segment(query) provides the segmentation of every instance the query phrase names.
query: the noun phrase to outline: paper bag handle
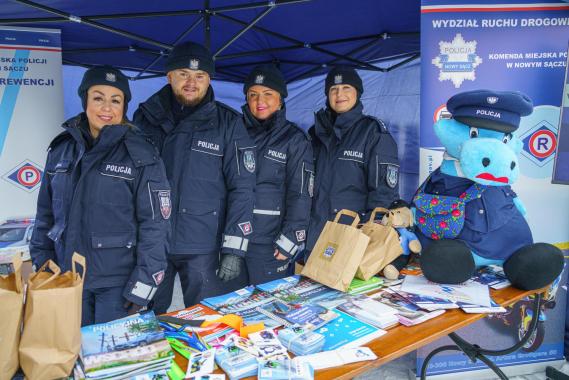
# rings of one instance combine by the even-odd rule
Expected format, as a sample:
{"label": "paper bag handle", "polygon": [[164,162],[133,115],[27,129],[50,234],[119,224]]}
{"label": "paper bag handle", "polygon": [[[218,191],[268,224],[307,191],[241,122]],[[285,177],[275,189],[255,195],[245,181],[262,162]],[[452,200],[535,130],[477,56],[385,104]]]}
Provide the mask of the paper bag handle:
{"label": "paper bag handle", "polygon": [[41,268],[36,272],[39,273],[43,271],[46,271],[47,267],[54,273],[48,278],[39,284],[35,286],[35,289],[38,289],[46,285],[56,279],[59,275],[61,271],[61,269],[52,260],[48,260],[47,262],[43,264]]}
{"label": "paper bag handle", "polygon": [[21,273],[22,261],[21,256],[22,255],[18,254],[13,257],[12,263],[14,271],[16,292],[18,293],[22,293],[22,278]]}
{"label": "paper bag handle", "polygon": [[[372,212],[368,222],[370,223],[374,223],[376,216],[377,213],[379,212],[384,213],[388,213],[389,211],[388,209],[381,207],[376,207]],[[387,225],[391,225],[391,220],[389,220]]]}
{"label": "paper bag handle", "polygon": [[80,275],[81,282],[85,281],[84,280],[86,268],[86,262],[85,257],[76,252],[75,251],[72,257],[72,268],[73,278],[75,279],[78,274],[76,267],[78,263],[82,268],[82,275]]}
{"label": "paper bag handle", "polygon": [[350,210],[345,209],[341,209],[336,215],[334,222],[338,223],[339,220],[342,215],[345,215],[350,216],[354,219],[351,225],[353,227],[357,227],[360,221],[360,219],[359,215],[355,212]]}

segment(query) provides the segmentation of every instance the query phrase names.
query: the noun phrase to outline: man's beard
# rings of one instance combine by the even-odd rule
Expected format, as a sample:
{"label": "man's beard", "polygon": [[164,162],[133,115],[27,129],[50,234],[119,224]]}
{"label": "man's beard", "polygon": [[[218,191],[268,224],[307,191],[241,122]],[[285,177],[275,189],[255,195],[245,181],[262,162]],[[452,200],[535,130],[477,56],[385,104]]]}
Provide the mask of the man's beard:
{"label": "man's beard", "polygon": [[178,103],[185,107],[194,107],[198,105],[203,99],[207,93],[206,91],[203,96],[195,98],[194,98],[190,100],[185,97],[183,96],[185,95],[175,92],[174,91],[174,95]]}

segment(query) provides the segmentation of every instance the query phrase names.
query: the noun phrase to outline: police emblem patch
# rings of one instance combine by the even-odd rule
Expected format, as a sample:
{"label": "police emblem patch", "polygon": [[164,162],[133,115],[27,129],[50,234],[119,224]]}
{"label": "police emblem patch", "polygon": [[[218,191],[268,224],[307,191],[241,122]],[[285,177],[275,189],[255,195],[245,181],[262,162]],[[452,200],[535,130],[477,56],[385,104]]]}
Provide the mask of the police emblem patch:
{"label": "police emblem patch", "polygon": [[305,230],[299,230],[295,232],[296,236],[298,242],[302,242],[305,241],[306,237],[306,233]]}
{"label": "police emblem patch", "polygon": [[250,150],[247,150],[243,152],[243,161],[245,169],[251,173],[254,173],[256,166],[254,152]]}
{"label": "police emblem patch", "polygon": [[251,223],[249,221],[247,222],[239,223],[238,225],[242,232],[244,236],[250,235],[253,231]]}
{"label": "police emblem patch", "polygon": [[157,272],[152,275],[154,281],[157,287],[158,286],[159,286],[162,281],[163,281],[165,274],[164,270],[160,270],[162,271]]}
{"label": "police emblem patch", "polygon": [[165,190],[163,191],[158,191],[158,196],[160,207],[161,214],[163,218],[167,220],[170,217],[172,208],[171,205],[170,195],[170,191]]}
{"label": "police emblem patch", "polygon": [[116,75],[113,73],[106,73],[106,77],[105,78],[107,82],[116,82]]}
{"label": "police emblem patch", "polygon": [[323,257],[327,259],[331,259],[335,253],[338,247],[337,244],[329,243],[328,244],[322,254]]}
{"label": "police emblem patch", "polygon": [[398,182],[398,173],[399,169],[397,166],[393,165],[387,165],[386,181],[387,185],[391,188],[395,188],[397,186]]}
{"label": "police emblem patch", "polygon": [[193,70],[198,70],[199,68],[199,60],[194,58],[195,59],[191,59],[189,63],[189,68]]}
{"label": "police emblem patch", "polygon": [[258,74],[260,75],[257,75],[254,82],[256,83],[254,84],[258,84],[260,85],[264,83],[264,75]]}
{"label": "police emblem patch", "polygon": [[489,96],[491,97],[487,97],[487,103],[490,104],[496,104],[499,99],[500,98],[493,96]]}
{"label": "police emblem patch", "polygon": [[339,74],[334,77],[334,84],[336,84],[337,85],[342,83],[343,81],[343,76],[340,74]]}

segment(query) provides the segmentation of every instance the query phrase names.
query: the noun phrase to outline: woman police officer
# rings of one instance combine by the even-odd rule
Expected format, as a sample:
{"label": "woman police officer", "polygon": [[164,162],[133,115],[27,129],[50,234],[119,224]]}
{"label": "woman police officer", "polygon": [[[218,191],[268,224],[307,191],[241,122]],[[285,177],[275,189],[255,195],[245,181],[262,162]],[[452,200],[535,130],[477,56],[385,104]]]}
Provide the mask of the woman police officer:
{"label": "woman police officer", "polygon": [[91,68],[85,73],[78,91],[85,111],[65,122],[62,126],[65,130],[52,141],[49,147],[44,178],[41,185],[37,206],[36,223],[30,246],[34,267],[38,268],[51,258],[64,270],[69,270],[73,251],[85,256],[87,265],[83,292],[82,325],[106,322],[136,312],[150,301],[163,277],[165,266],[165,243],[171,207],[169,186],[163,164],[152,147],[125,118],[127,104],[131,97],[128,80],[120,71],[108,66]]}
{"label": "woman police officer", "polygon": [[325,81],[325,93],[327,97],[327,107],[317,112],[315,116],[315,125],[308,130],[312,139],[315,159],[316,175],[313,204],[305,258],[307,258],[327,221],[333,219],[338,211],[346,209],[358,212],[364,220],[376,206],[386,208],[398,197],[398,181],[399,167],[396,143],[381,120],[364,114],[360,98],[363,92],[363,85],[361,79],[355,70],[349,67],[339,66],[332,69],[328,74]]}
{"label": "woman police officer", "polygon": [[244,123],[251,138],[256,144],[256,176],[255,203],[253,219],[253,232],[246,257],[248,284],[259,284],[289,275],[288,266],[295,255],[303,250],[308,226],[314,177],[312,149],[307,134],[294,124],[286,120],[286,112],[283,99],[288,95],[285,81],[281,72],[274,65],[262,65],[254,68],[246,79],[243,89],[248,103],[242,107]]}

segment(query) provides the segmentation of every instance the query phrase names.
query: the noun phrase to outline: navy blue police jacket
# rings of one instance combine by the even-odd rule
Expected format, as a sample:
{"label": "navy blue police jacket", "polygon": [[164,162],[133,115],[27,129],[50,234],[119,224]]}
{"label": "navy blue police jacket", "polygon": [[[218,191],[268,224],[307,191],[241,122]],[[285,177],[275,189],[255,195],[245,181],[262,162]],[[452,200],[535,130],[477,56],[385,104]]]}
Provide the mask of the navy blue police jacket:
{"label": "navy blue police jacket", "polygon": [[243,117],[245,125],[250,136],[254,141],[256,148],[257,163],[255,197],[255,204],[253,212],[253,227],[254,231],[251,239],[253,243],[273,245],[286,254],[293,256],[304,248],[310,218],[311,200],[314,181],[314,172],[312,147],[307,134],[296,125],[286,120],[286,112],[284,108],[278,111],[268,120],[262,123],[255,119],[245,104],[243,108]]}
{"label": "navy blue police jacket", "polygon": [[164,167],[154,148],[134,127],[125,125],[109,125],[102,129],[93,147],[88,149],[80,129],[83,122],[86,127],[86,117],[84,113],[62,124],[65,131],[56,137],[50,144],[43,178],[39,192],[35,227],[30,244],[30,251],[34,266],[38,268],[48,260],[54,260],[64,271],[71,270],[71,257],[75,251],[86,257],[86,271],[84,288],[89,289],[120,286],[124,286],[123,297],[136,304],[145,306],[152,298],[163,278],[166,265],[165,255],[169,216],[171,211],[170,190]]}
{"label": "navy blue police jacket", "polygon": [[171,109],[171,86],[167,85],[139,106],[134,116],[134,122],[150,137],[162,156],[172,189],[172,202],[173,208],[171,222],[172,231],[169,248],[171,254],[217,254],[221,253],[245,256],[250,236],[253,231],[252,219],[255,179],[255,156],[254,147],[243,124],[241,115],[213,98],[176,124]]}
{"label": "navy blue police jacket", "polygon": [[399,198],[398,184],[399,166],[396,143],[381,120],[362,114],[363,107],[359,101],[353,109],[345,113],[337,114],[335,118],[328,108],[318,111],[315,116],[315,125],[308,130],[312,139],[315,158],[315,173],[316,177],[311,218],[306,250],[311,252],[327,220],[333,220],[337,212],[343,209],[356,211],[364,221],[375,207],[387,207],[395,200]]}

